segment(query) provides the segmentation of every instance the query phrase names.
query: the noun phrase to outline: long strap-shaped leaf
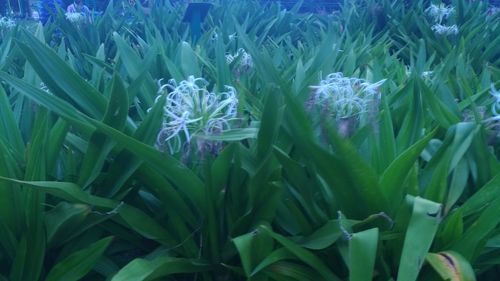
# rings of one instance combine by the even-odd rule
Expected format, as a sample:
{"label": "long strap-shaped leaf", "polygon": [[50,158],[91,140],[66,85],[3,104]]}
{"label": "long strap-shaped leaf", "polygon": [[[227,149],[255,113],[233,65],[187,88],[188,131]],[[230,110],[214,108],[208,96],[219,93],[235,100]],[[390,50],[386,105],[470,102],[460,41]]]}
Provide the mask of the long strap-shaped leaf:
{"label": "long strap-shaped leaf", "polygon": [[441,204],[436,203],[416,196],[414,200],[413,210],[406,234],[397,278],[398,281],[412,281],[416,280],[435,235],[441,218]]}
{"label": "long strap-shaped leaf", "polygon": [[53,95],[49,95],[45,92],[23,81],[0,71],[0,79],[5,81],[25,95],[39,104],[54,112],[81,130],[87,133],[92,132],[96,128],[100,131],[113,139],[119,145],[124,147],[131,152],[138,158],[142,160],[150,163],[157,168],[158,172],[165,176],[181,190],[192,200],[193,206],[201,210],[205,210],[204,189],[204,185],[200,178],[193,172],[173,157],[165,154],[162,154],[154,148],[119,131],[97,120],[91,118],[81,113],[69,103]]}
{"label": "long strap-shaped leaf", "polygon": [[90,205],[110,210],[110,213],[116,213],[121,220],[120,222],[125,224],[145,237],[171,247],[176,246],[180,243],[175,239],[160,225],[152,218],[142,211],[132,206],[105,198],[94,196],[83,191],[80,187],[73,183],[65,182],[39,181],[24,181],[2,177],[0,177],[0,181],[21,184],[35,189],[36,190],[43,191],[67,201],[72,202],[84,203]]}
{"label": "long strap-shaped leaf", "polygon": [[151,260],[142,259],[138,258],[129,263],[114,276],[110,281],[132,281],[159,280],[158,278],[167,276],[178,273],[192,273],[210,270],[210,265],[205,264],[200,261],[177,258],[161,256]]}
{"label": "long strap-shaped leaf", "polygon": [[53,93],[60,97],[68,98],[75,102],[84,112],[95,118],[102,118],[106,108],[106,99],[93,87],[80,76],[70,68],[70,66],[59,57],[54,51],[34,37],[26,30],[23,34],[23,41],[17,41],[17,44],[39,76]]}
{"label": "long strap-shaped leaf", "polygon": [[353,234],[349,242],[349,255],[350,263],[349,267],[350,273],[349,281],[368,281],[373,280],[375,260],[377,251],[379,232],[377,228],[370,229]]}

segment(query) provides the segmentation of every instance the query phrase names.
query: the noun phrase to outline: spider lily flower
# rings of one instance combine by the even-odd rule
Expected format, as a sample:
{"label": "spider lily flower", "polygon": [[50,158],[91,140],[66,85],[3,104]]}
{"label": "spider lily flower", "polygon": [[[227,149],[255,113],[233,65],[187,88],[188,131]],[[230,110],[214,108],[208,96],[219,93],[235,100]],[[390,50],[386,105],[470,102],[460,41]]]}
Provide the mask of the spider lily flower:
{"label": "spider lily flower", "polygon": [[52,95],[52,94],[49,89],[44,82],[40,82],[39,88],[44,91],[47,92],[47,93]]}
{"label": "spider lily flower", "polygon": [[497,90],[494,85],[495,84],[491,84],[491,90],[490,94],[495,98],[495,100],[492,105],[491,109],[492,115],[493,116],[485,120],[487,122],[500,120],[500,90]]}
{"label": "spider lily flower", "polygon": [[214,29],[210,34],[210,39],[213,43],[213,41],[217,41],[219,36],[217,29]]}
{"label": "spider lily flower", "polygon": [[163,125],[157,137],[157,147],[167,146],[171,153],[179,152],[185,143],[189,145],[193,139],[198,136],[219,134],[231,128],[232,121],[236,119],[237,113],[238,98],[235,88],[229,86],[225,86],[225,91],[220,93],[211,92],[207,88],[209,83],[204,79],[190,76],[186,79],[178,83],[174,80],[170,80],[167,84],[162,85],[160,80],[157,101],[161,98],[165,98],[164,115]]}
{"label": "spider lily flower", "polygon": [[500,11],[500,8],[494,6],[490,6],[487,11],[487,15],[492,16],[496,16],[496,13],[497,15]]}
{"label": "spider lily flower", "polygon": [[432,71],[423,71],[421,77],[424,79],[430,79],[434,74],[434,72]]}
{"label": "spider lily flower", "polygon": [[432,18],[433,18],[435,22],[441,24],[443,20],[448,18],[454,11],[454,8],[451,6],[446,6],[443,4],[438,5],[432,4],[430,4],[432,5],[425,10]]}
{"label": "spider lily flower", "polygon": [[234,55],[230,54],[226,54],[226,61],[229,65],[230,64],[237,59],[239,59],[239,63],[238,68],[241,69],[248,69],[253,67],[254,66],[252,56],[246,52],[243,48],[240,48]]}
{"label": "spider lily flower", "polygon": [[11,29],[16,26],[16,25],[15,21],[9,18],[5,17],[1,17],[0,20],[0,29]]}
{"label": "spider lily flower", "polygon": [[235,33],[228,35],[229,42],[232,42],[236,40],[237,38],[237,36],[236,31]]}
{"label": "spider lily flower", "polygon": [[85,21],[85,17],[83,14],[76,12],[68,12],[64,14],[67,20],[73,23],[80,23]]}
{"label": "spider lily flower", "polygon": [[[434,73],[434,71],[423,71],[420,76],[421,78],[425,80],[429,80],[433,77]],[[406,74],[406,76],[410,76],[412,73],[409,66],[406,66],[405,72]]]}
{"label": "spider lily flower", "polygon": [[431,27],[431,28],[436,34],[441,35],[454,35],[458,34],[458,29],[457,25],[447,26],[439,24],[436,24]]}
{"label": "spider lily flower", "polygon": [[344,77],[342,73],[330,73],[325,79],[320,81],[319,85],[310,87],[313,91],[311,104],[327,108],[337,120],[341,119],[345,119],[353,117],[357,117],[361,114],[368,111],[370,105],[374,100],[378,100],[380,93],[379,88],[386,80],[381,80],[375,83],[370,83],[363,79],[347,77]]}

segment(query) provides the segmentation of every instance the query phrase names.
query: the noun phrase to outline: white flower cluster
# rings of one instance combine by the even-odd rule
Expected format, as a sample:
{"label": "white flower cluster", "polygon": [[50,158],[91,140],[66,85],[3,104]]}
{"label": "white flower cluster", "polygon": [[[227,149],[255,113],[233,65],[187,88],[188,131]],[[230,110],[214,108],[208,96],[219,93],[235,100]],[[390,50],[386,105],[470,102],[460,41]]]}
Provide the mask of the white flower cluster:
{"label": "white flower cluster", "polygon": [[39,88],[44,91],[50,94],[52,94],[50,91],[50,90],[46,85],[44,82],[40,82]]}
{"label": "white flower cluster", "polygon": [[454,8],[451,6],[446,6],[443,4],[437,5],[431,4],[431,6],[426,9],[426,11],[434,20],[436,22],[440,24],[443,20],[448,18],[450,15],[454,13]]}
{"label": "white flower cluster", "polygon": [[254,66],[252,56],[246,52],[243,48],[241,48],[234,54],[227,54],[226,56],[226,60],[227,64],[231,64],[235,60],[239,59],[239,67],[241,68],[248,69],[253,67]]}
{"label": "white flower cluster", "polygon": [[438,35],[454,35],[458,34],[458,25],[453,25],[449,26],[442,24],[443,20],[447,20],[454,12],[454,8],[451,6],[446,6],[443,4],[437,5],[431,4],[431,6],[426,9],[427,14],[432,17],[435,24],[431,28],[434,33]]}
{"label": "white flower cluster", "polygon": [[73,23],[80,23],[85,21],[85,17],[82,13],[74,12],[66,12],[65,15],[66,19]]}
{"label": "white flower cluster", "polygon": [[448,26],[439,24],[436,24],[431,27],[431,28],[436,34],[441,35],[454,35],[458,34],[458,29],[457,25]]}
{"label": "white flower cluster", "polygon": [[[432,78],[434,74],[434,72],[432,71],[423,71],[420,77],[425,80],[428,80]],[[407,64],[406,66],[406,75],[409,76],[412,74],[412,71],[411,71],[409,66]]]}
{"label": "white flower cluster", "polygon": [[5,17],[1,17],[0,20],[0,29],[10,29],[16,26],[16,25],[15,21],[9,18]]}
{"label": "white flower cluster", "polygon": [[237,34],[235,33],[237,32],[233,33],[229,35],[228,36],[229,42],[232,42],[236,40],[237,38]]}
{"label": "white flower cluster", "polygon": [[207,88],[209,83],[204,78],[196,78],[190,75],[187,80],[184,80],[179,83],[172,79],[167,84],[159,86],[157,101],[162,98],[166,99],[164,110],[164,115],[163,126],[158,135],[156,144],[160,147],[167,145],[171,153],[180,151],[183,143],[190,143],[191,139],[197,135],[206,136],[219,134],[224,131],[230,129],[231,121],[236,120],[237,112],[238,98],[235,88],[229,86],[225,86],[226,91],[219,93],[210,92]]}
{"label": "white flower cluster", "polygon": [[216,29],[215,29],[211,32],[210,36],[210,40],[213,41],[217,41],[219,36]]}
{"label": "white flower cluster", "polygon": [[375,83],[370,83],[363,79],[347,77],[344,77],[341,72],[329,74],[324,80],[321,80],[319,85],[310,87],[313,89],[312,102],[314,105],[327,106],[332,114],[338,119],[353,117],[357,117],[361,114],[368,111],[370,105],[374,100],[378,100],[380,94],[379,87],[387,80],[383,79]]}
{"label": "white flower cluster", "polygon": [[[210,36],[210,40],[213,41],[217,41],[219,37],[219,34],[217,29],[215,29],[211,32]],[[237,38],[237,34],[235,33],[233,33],[228,35],[229,42],[232,42],[236,40]]]}
{"label": "white flower cluster", "polygon": [[495,102],[492,105],[491,111],[493,116],[489,119],[489,121],[493,121],[500,120],[500,90],[497,90],[494,85],[495,84],[491,84],[491,95],[495,98]]}

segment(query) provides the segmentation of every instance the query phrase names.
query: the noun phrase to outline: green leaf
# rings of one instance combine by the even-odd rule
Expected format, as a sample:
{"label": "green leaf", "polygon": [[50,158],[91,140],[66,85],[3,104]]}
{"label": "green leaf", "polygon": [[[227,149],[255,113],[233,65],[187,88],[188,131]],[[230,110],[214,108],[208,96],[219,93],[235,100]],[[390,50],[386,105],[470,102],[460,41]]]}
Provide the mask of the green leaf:
{"label": "green leaf", "polygon": [[300,246],[283,236],[274,232],[266,226],[262,226],[259,228],[267,233],[288,250],[292,253],[299,259],[317,271],[318,274],[322,276],[325,280],[340,281],[341,279],[334,274],[320,259],[309,251],[300,247]]}
{"label": "green leaf", "polygon": [[205,140],[216,141],[225,141],[229,142],[240,141],[248,139],[256,139],[259,131],[259,128],[255,128],[252,127],[248,128],[239,128],[235,129],[227,130],[219,134],[211,135],[197,135],[197,138]]}
{"label": "green leaf", "polygon": [[[468,260],[473,261],[479,254],[482,250],[485,244],[485,240],[489,238],[500,222],[500,201],[500,197],[496,197],[493,201],[491,201],[481,213],[479,217],[464,233],[460,239],[454,243],[451,249],[458,252]],[[497,190],[498,186],[496,186]]]}
{"label": "green leaf", "polygon": [[369,281],[373,279],[374,275],[374,268],[379,236],[379,232],[377,228],[373,228],[360,232],[354,233],[349,241],[349,270],[350,274],[349,279],[351,281]]}
{"label": "green leaf", "polygon": [[104,113],[106,105],[106,100],[100,93],[79,75],[71,69],[69,65],[60,58],[54,51],[34,37],[29,32],[25,31],[23,35],[24,42],[18,42],[17,44],[42,80],[54,94],[65,99],[70,99],[84,112],[95,118],[101,118]]}
{"label": "green leaf", "polygon": [[308,236],[298,240],[297,243],[303,247],[313,250],[320,250],[325,249],[329,247],[335,243],[343,234],[340,226],[340,222],[337,220],[331,220],[318,229],[315,230],[315,232]]}
{"label": "green leaf", "polygon": [[272,151],[272,147],[276,140],[281,122],[280,121],[282,117],[282,110],[280,107],[280,102],[277,95],[270,91],[267,96],[265,105],[261,120],[262,120],[259,131],[258,135],[257,152],[257,159],[263,159],[269,155]]}
{"label": "green leaf", "polygon": [[33,181],[23,181],[2,177],[0,175],[0,181],[22,184],[48,193],[70,202],[83,203],[107,209],[111,213],[116,213],[121,220],[117,221],[124,224],[149,239],[155,240],[165,245],[176,246],[180,243],[156,221],[141,210],[126,204],[122,202],[120,203],[109,199],[91,195],[85,192],[78,186],[73,183],[65,182]]}
{"label": "green leaf", "polygon": [[435,236],[441,217],[441,205],[437,203],[419,197],[415,197],[413,205],[413,209],[411,217],[406,233],[397,278],[398,281],[412,281],[417,280],[418,275],[423,264],[425,258]]}
{"label": "green leaf", "polygon": [[0,71],[0,78],[24,95],[28,96],[32,100],[64,118],[64,119],[71,120],[73,125],[82,131],[82,133],[89,133],[94,129],[85,119],[79,112],[78,110],[69,103],[55,96],[48,94],[44,91],[27,83],[24,81],[6,73]]}
{"label": "green leaf", "polygon": [[212,268],[208,265],[201,261],[169,257],[158,257],[151,260],[141,259],[135,259],[129,263],[116,274],[110,281],[131,281],[129,280],[139,281],[158,280],[156,279],[178,273],[193,273],[206,271]]}
{"label": "green leaf", "polygon": [[180,54],[179,61],[180,67],[182,70],[184,74],[184,79],[191,75],[195,77],[200,77],[201,75],[201,70],[198,63],[196,54],[188,43],[184,41],[180,43]]}
{"label": "green leaf", "polygon": [[99,259],[112,241],[113,237],[107,237],[96,242],[84,249],[73,253],[55,265],[48,274],[45,280],[48,281],[78,281],[94,268]]}
{"label": "green leaf", "polygon": [[437,130],[434,130],[399,155],[389,166],[383,173],[380,179],[380,187],[390,202],[393,202],[393,208],[397,208],[399,206],[399,202],[403,199],[405,192],[403,185],[410,171],[424,149],[435,134]]}
{"label": "green leaf", "polygon": [[[84,188],[85,188],[95,180],[99,175],[111,149],[114,147],[115,143],[107,138],[107,136],[100,132],[94,132],[90,138],[80,171],[79,179],[77,183]],[[103,123],[108,125],[118,130],[123,130],[128,116],[128,96],[125,88],[119,76],[115,72],[111,85],[111,94],[103,120]]]}
{"label": "green leaf", "polygon": [[443,280],[456,281],[474,281],[476,280],[474,272],[470,263],[462,256],[459,253],[451,251],[444,251],[446,252],[432,253],[428,253],[426,257],[427,262],[433,267]]}
{"label": "green leaf", "polygon": [[460,207],[461,212],[462,210],[464,217],[480,211],[491,204],[491,202],[500,197],[500,188],[497,187],[500,186],[500,174],[498,174],[493,178],[470,197]]}
{"label": "green leaf", "polygon": [[0,140],[2,139],[15,151],[17,155],[24,155],[24,146],[20,130],[19,129],[10,105],[9,100],[2,85],[0,88]]}
{"label": "green leaf", "polygon": [[50,245],[64,239],[67,234],[68,236],[68,230],[72,230],[80,224],[90,212],[91,210],[89,206],[81,204],[70,204],[65,202],[61,202],[54,208],[46,213],[45,218],[45,223],[47,234],[47,243]]}

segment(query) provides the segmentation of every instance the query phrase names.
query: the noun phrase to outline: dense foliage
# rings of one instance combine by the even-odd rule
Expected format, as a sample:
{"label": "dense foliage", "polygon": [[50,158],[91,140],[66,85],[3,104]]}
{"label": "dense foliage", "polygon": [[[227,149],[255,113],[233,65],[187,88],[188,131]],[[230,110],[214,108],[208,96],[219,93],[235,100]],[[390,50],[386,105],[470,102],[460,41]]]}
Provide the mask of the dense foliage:
{"label": "dense foliage", "polygon": [[500,103],[500,18],[497,10],[480,1],[454,0],[449,7],[426,1],[346,1],[340,11],[323,14],[300,14],[297,7],[288,11],[275,4],[264,6],[254,1],[221,1],[211,9],[205,21],[203,35],[195,44],[182,17],[185,6],[160,3],[147,17],[139,7],[110,3],[107,10],[96,18],[72,17],[61,10],[55,20],[43,26],[29,21],[0,25],[0,281],[143,280],[355,280],[500,280],[500,136],[498,132]]}

